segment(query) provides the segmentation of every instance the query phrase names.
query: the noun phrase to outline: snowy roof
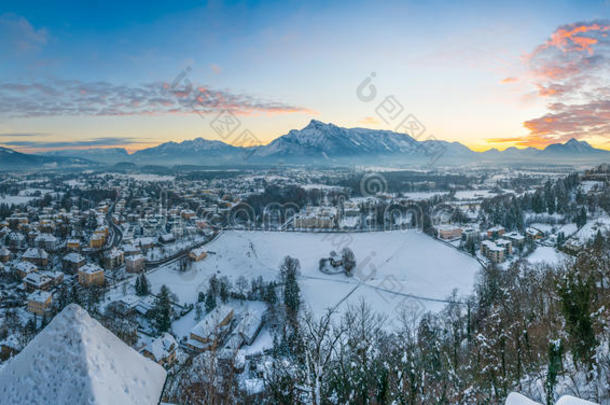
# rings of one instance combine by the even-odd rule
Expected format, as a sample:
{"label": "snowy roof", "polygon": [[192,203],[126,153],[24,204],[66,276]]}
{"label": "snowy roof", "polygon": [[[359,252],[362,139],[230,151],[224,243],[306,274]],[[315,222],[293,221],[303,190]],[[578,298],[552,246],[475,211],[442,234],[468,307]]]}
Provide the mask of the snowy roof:
{"label": "snowy roof", "polygon": [[21,271],[25,273],[28,273],[33,271],[37,271],[37,267],[33,264],[29,262],[25,261],[23,261],[18,263],[15,267],[15,269]]}
{"label": "snowy roof", "polygon": [[79,263],[85,260],[85,258],[81,255],[77,253],[69,253],[63,257],[63,260],[72,263]]}
{"label": "snowy roof", "polygon": [[541,405],[540,403],[533,401],[521,394],[515,392],[511,392],[508,396],[505,402],[505,405]]}
{"label": "snowy roof", "polygon": [[48,259],[48,254],[44,249],[36,248],[30,248],[24,253],[23,258],[36,259]]}
{"label": "snowy roof", "polygon": [[104,270],[99,266],[97,265],[92,263],[88,263],[80,268],[79,271],[80,273],[94,274]]}
{"label": "snowy roof", "polygon": [[50,403],[77,404],[85,403],[94,404],[157,404],[166,378],[166,372],[162,367],[137,353],[90,316],[82,308],[72,303],[53,319],[49,325],[32,340],[24,350],[11,360],[0,371],[0,390],[3,394],[3,402],[14,404],[46,404]]}
{"label": "snowy roof", "polygon": [[[34,292],[27,297],[31,301],[42,303],[46,302],[52,294],[46,291],[38,290]],[[2,382],[0,377],[0,387],[2,384]],[[0,391],[2,391],[1,388]],[[1,373],[0,376],[1,377]]]}
{"label": "snowy roof", "polygon": [[164,333],[158,338],[146,345],[145,349],[152,354],[157,361],[162,359],[168,357],[172,350],[176,349],[178,345],[174,337],[170,333]]}
{"label": "snowy roof", "polygon": [[197,336],[204,338],[209,338],[217,332],[218,327],[221,322],[232,314],[233,310],[231,307],[224,305],[215,308],[209,313],[197,324],[192,328],[191,333]]}
{"label": "snowy roof", "polygon": [[588,401],[576,398],[568,395],[564,395],[557,401],[555,405],[596,405],[595,403]]}

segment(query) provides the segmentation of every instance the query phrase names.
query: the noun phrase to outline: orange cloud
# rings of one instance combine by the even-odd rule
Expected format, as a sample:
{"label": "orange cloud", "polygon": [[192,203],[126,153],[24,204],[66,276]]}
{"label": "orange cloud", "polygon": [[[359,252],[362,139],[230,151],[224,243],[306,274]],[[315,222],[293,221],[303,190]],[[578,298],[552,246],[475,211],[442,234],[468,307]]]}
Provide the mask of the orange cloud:
{"label": "orange cloud", "polygon": [[501,80],[501,82],[499,83],[505,84],[517,82],[519,80],[515,77],[506,77],[505,79]]}
{"label": "orange cloud", "polygon": [[378,125],[380,122],[376,118],[371,116],[369,116],[365,117],[357,122],[364,125]]}

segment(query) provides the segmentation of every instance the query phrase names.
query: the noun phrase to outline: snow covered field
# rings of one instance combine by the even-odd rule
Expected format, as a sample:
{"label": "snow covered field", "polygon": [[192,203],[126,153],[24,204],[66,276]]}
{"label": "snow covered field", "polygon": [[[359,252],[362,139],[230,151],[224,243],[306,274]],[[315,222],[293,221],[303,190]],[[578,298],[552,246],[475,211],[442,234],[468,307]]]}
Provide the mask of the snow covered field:
{"label": "snow covered field", "polygon": [[568,255],[552,247],[543,246],[539,246],[532,254],[527,257],[527,261],[531,264],[547,264],[553,266],[561,264],[570,258]]}
{"label": "snow covered field", "polygon": [[[440,310],[445,304],[428,299],[446,299],[454,288],[462,295],[470,293],[480,265],[475,259],[425,235],[412,230],[408,232],[351,233],[326,234],[228,231],[206,246],[209,256],[204,260],[194,264],[188,272],[180,273],[170,264],[148,274],[153,290],[157,291],[163,284],[167,285],[184,304],[196,302],[198,292],[207,290],[209,276],[215,273],[219,276],[227,276],[234,282],[240,275],[250,279],[261,276],[266,280],[278,280],[279,266],[286,254],[298,258],[301,265],[301,276],[299,282],[305,303],[315,314],[320,315],[328,308],[344,309],[349,305],[356,305],[363,299],[376,311],[392,316],[402,309],[408,309],[416,312]],[[356,255],[357,268],[353,277],[349,278],[342,274],[330,275],[319,272],[319,259],[328,257],[332,250],[340,252],[343,247],[350,247]]]}

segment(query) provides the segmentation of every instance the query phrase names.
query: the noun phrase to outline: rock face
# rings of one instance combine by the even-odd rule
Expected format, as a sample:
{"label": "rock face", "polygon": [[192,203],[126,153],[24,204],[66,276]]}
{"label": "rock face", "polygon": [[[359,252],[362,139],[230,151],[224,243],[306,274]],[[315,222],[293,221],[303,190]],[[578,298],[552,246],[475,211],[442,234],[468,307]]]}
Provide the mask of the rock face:
{"label": "rock face", "polygon": [[0,402],[10,404],[109,404],[113,405],[126,404],[158,404],[167,373],[162,367],[137,353],[95,320],[91,318],[85,310],[75,304],[71,304],[55,317],[46,328],[42,331],[14,358],[0,371]]}

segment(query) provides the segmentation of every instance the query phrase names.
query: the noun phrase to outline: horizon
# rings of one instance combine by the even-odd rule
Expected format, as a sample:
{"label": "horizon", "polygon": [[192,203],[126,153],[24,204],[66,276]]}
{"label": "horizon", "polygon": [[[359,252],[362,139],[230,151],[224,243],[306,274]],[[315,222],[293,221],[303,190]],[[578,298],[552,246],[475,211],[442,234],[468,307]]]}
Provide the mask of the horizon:
{"label": "horizon", "polygon": [[[178,142],[199,138],[235,143],[233,139],[223,139],[209,124],[226,110],[263,146],[294,129],[304,128],[312,118],[347,128],[359,127],[408,133],[400,120],[386,119],[395,112],[412,115],[425,133],[413,137],[458,142],[477,152],[532,147],[539,149],[574,138],[599,149],[610,150],[610,103],[606,84],[610,76],[610,18],[610,0],[581,2],[497,3],[470,1],[459,6],[445,2],[376,4],[361,0],[348,8],[336,3],[286,4],[183,1],[172,5],[119,4],[114,2],[90,6],[67,2],[58,7],[36,2],[7,5],[0,15],[0,49],[12,63],[0,66],[0,145],[24,153],[103,148],[124,148],[130,153],[171,141]],[[366,93],[373,90],[377,98],[369,100]]]}
{"label": "horizon", "polygon": [[[9,149],[24,153],[33,153],[31,154],[43,153],[79,151],[96,150],[100,149],[111,150],[123,150],[130,156],[139,151],[155,147],[167,143],[172,143],[180,144],[184,142],[189,142],[201,139],[208,141],[215,141],[238,147],[243,147],[240,145],[234,145],[218,139],[207,139],[203,137],[198,137],[191,139],[187,139],[177,142],[171,140],[145,148],[133,150],[120,146],[109,146],[87,147],[74,148],[68,147],[59,149],[59,148],[41,152],[31,151],[20,151],[16,149]],[[481,153],[497,150],[502,152],[511,148],[521,150],[532,148],[540,151],[545,149],[549,146],[555,144],[560,144],[564,145],[571,141],[584,142],[588,144],[586,141],[580,141],[575,138],[571,138],[562,142],[558,142],[542,146],[508,146],[503,148],[491,147],[488,149],[481,150],[471,149],[468,145],[464,145],[473,151]],[[287,134],[284,134],[274,139],[265,144],[250,146],[243,146],[248,148],[253,147],[265,146],[271,143],[275,140]],[[336,125],[330,122],[325,123],[321,122],[326,125]],[[363,127],[353,127],[360,129],[374,129]],[[598,148],[602,150],[607,150],[602,148]],[[449,141],[452,142],[460,142],[458,141]],[[313,119],[310,121],[318,121]],[[354,128],[346,128],[350,130]]]}

